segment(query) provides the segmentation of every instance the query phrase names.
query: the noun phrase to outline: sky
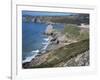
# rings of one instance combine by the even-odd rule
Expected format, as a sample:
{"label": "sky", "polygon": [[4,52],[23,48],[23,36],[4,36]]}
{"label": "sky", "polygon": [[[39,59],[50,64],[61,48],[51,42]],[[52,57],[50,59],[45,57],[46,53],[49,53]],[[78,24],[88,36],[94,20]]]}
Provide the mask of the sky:
{"label": "sky", "polygon": [[25,16],[25,15],[30,16],[67,16],[73,14],[71,13],[59,12],[49,12],[37,11],[22,11],[22,15]]}

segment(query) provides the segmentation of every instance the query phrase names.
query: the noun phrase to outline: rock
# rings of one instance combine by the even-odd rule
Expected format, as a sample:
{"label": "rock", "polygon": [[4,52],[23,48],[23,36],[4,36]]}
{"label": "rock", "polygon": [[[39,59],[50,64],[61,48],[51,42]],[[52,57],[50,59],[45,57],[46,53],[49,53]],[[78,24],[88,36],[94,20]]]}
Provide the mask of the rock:
{"label": "rock", "polygon": [[54,38],[52,36],[48,36],[48,37],[50,41]]}
{"label": "rock", "polygon": [[45,32],[45,34],[52,34],[53,32],[53,26],[50,24],[49,24],[46,29]]}
{"label": "rock", "polygon": [[60,66],[89,66],[89,51],[87,51],[69,60],[65,63],[62,63],[64,64]]}
{"label": "rock", "polygon": [[65,35],[62,35],[58,37],[58,41],[62,42],[66,42],[67,39]]}

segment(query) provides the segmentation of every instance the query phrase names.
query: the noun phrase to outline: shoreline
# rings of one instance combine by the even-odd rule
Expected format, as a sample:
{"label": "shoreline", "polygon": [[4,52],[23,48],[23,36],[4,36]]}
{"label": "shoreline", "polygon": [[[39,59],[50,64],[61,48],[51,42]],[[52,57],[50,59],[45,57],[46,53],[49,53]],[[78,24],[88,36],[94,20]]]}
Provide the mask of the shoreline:
{"label": "shoreline", "polygon": [[[54,58],[56,58],[58,54],[59,55],[60,53],[58,53],[60,48],[62,52],[63,51],[62,49],[66,49],[68,48],[71,49],[71,47],[70,47],[71,45],[77,45],[76,47],[74,46],[73,47],[77,48],[78,47],[80,48],[79,44],[81,44],[82,43],[83,46],[85,44],[85,46],[87,46],[87,47],[83,47],[81,46],[84,49],[80,52],[80,50],[79,51],[80,53],[77,52],[75,52],[75,54],[68,54],[69,55],[69,57],[67,56],[67,58],[65,58],[66,59],[62,58],[63,59],[66,61],[67,64],[67,61],[69,61],[70,59],[73,59],[75,57],[75,60],[77,61],[76,58],[78,59],[78,57],[76,57],[77,56],[84,53],[84,52],[88,51],[89,49],[88,49],[88,44],[87,43],[88,43],[88,40],[79,41],[79,42],[72,43],[68,45],[62,46],[59,47],[58,49],[54,49],[55,50],[49,51],[49,52],[46,52],[44,54],[41,54],[41,55],[37,56],[34,59],[33,58],[31,62],[27,62],[22,64],[24,69],[25,68],[25,69],[29,69],[29,68],[35,68],[35,67],[38,68],[40,64],[40,66],[42,66],[42,65],[46,67],[47,65],[45,65],[50,63],[47,63],[45,64],[45,60],[46,62],[51,61],[53,58],[55,62],[56,60]],[[54,56],[52,56],[51,60],[50,58],[48,59],[48,57],[50,57],[50,55],[54,55]],[[59,58],[56,59],[58,59],[62,57],[60,55]],[[55,51],[58,51],[58,52],[56,52],[56,54],[55,54]],[[73,49],[74,51],[77,51],[76,49],[75,50]],[[81,58],[83,60],[85,59],[85,57],[83,59]],[[55,66],[60,64],[57,64]],[[32,65],[35,65],[32,67]],[[72,53],[72,50],[71,50]],[[64,54],[62,53],[64,55],[65,53]],[[78,63],[75,63],[78,64]],[[81,63],[80,63],[81,66]],[[56,55],[56,57],[55,56]],[[59,62],[59,60],[58,61]],[[41,68],[43,68],[41,67]],[[67,54],[66,54],[67,55]],[[88,57],[87,57],[88,58]],[[61,59],[60,59],[61,60]],[[72,61],[72,60],[71,60]],[[78,60],[79,61],[79,60]],[[63,61],[62,61],[63,62]],[[49,65],[48,66],[49,66]]]}
{"label": "shoreline", "polygon": [[[22,61],[22,64],[30,62],[38,56],[40,56],[45,53],[48,52],[47,49],[50,44],[50,39],[48,38],[44,38],[45,41],[47,41],[45,46],[40,50],[39,50],[34,54],[31,56],[26,58],[26,59]],[[33,49],[32,53],[34,51]]]}

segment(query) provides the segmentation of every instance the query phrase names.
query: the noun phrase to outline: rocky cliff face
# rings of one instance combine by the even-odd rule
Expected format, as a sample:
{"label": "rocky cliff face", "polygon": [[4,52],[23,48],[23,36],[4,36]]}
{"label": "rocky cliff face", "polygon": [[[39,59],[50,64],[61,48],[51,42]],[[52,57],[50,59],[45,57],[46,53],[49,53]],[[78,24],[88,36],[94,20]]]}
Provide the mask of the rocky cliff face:
{"label": "rocky cliff face", "polygon": [[[80,24],[80,21],[79,23],[75,23],[78,22],[75,16],[59,17],[32,17],[26,16],[24,20],[26,20],[26,22],[42,23],[49,24],[46,29],[44,33],[45,36],[46,34],[49,38],[50,42],[50,44],[46,50],[43,54],[41,54],[42,52],[31,61],[27,63],[23,63],[23,68],[42,68],[53,67],[57,67],[74,66],[88,66],[89,64],[89,31],[87,27],[85,28],[86,27],[81,27],[79,26],[78,28],[76,24]],[[55,31],[53,28],[52,24],[56,24],[54,23],[73,23],[71,24],[65,24],[63,32],[59,31]]]}
{"label": "rocky cliff face", "polygon": [[29,63],[23,64],[23,67],[26,68],[39,68],[54,67],[58,67],[73,66],[88,66],[89,64],[89,40],[83,40],[79,42],[78,42],[63,46],[57,49],[55,49],[51,51],[47,52],[40,56],[38,56]]}
{"label": "rocky cliff face", "polygon": [[72,58],[69,60],[65,62],[61,62],[60,64],[56,65],[57,66],[63,67],[61,66],[66,67],[67,66],[68,67],[81,66],[89,66],[89,51],[87,51],[83,53],[78,55],[77,56]]}

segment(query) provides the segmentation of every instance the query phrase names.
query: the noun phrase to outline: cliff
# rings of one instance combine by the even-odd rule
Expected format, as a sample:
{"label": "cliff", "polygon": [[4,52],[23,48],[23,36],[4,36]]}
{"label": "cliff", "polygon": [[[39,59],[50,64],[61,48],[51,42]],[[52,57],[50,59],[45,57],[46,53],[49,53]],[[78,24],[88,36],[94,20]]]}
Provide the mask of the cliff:
{"label": "cliff", "polygon": [[38,56],[30,62],[29,63],[25,63],[23,64],[23,68],[41,68],[52,67],[56,67],[71,66],[84,66],[89,65],[89,55],[88,57],[89,53],[89,39],[85,39],[87,40],[82,40],[78,42],[72,43],[68,45],[65,45],[61,47],[45,53],[45,54]]}
{"label": "cliff", "polygon": [[36,16],[32,15],[34,16],[24,15],[22,17],[22,21],[24,22],[28,22],[39,23],[43,23],[47,24],[52,23],[53,24],[58,23],[62,23],[75,24],[80,25],[81,23],[88,24],[89,24],[89,14],[80,14],[76,13],[78,14],[73,15],[75,14],[71,15],[65,16]]}

